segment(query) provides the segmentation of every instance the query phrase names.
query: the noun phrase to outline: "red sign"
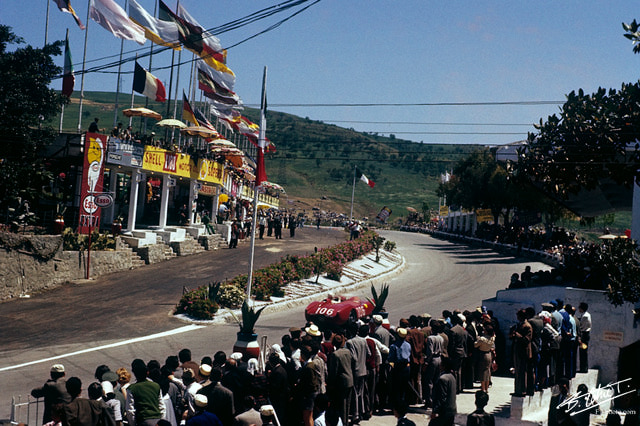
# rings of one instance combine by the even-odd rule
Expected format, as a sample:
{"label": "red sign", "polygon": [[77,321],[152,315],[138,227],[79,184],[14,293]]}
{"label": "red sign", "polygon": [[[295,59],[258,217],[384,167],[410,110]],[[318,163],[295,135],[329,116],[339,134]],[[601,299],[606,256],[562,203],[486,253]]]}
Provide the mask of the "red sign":
{"label": "red sign", "polygon": [[83,172],[81,186],[81,199],[79,225],[78,233],[87,234],[100,226],[101,210],[100,206],[96,202],[96,197],[100,197],[103,189],[103,176],[107,143],[107,136],[93,133],[86,133],[85,138]]}

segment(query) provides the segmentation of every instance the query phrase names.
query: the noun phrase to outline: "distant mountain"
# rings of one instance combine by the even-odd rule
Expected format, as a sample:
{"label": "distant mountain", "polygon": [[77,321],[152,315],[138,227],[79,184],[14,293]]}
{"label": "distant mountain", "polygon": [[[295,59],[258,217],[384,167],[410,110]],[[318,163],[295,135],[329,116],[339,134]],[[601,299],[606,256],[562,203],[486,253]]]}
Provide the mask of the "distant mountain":
{"label": "distant mountain", "polygon": [[[282,185],[286,190],[282,206],[308,212],[314,207],[328,211],[349,214],[355,167],[376,184],[371,188],[356,178],[354,201],[354,216],[374,218],[385,205],[393,210],[390,220],[394,222],[408,214],[407,206],[420,211],[425,201],[431,209],[438,209],[438,198],[435,192],[440,181],[440,175],[453,167],[454,163],[481,146],[473,145],[423,144],[391,137],[384,137],[275,111],[268,110],[266,136],[276,145],[276,152],[268,154],[265,161],[268,179]],[[84,131],[95,117],[99,117],[101,126],[107,132],[113,127],[115,92],[85,92],[82,125]],[[78,122],[78,98],[72,98],[72,103],[64,108],[63,131],[76,131]],[[128,126],[129,119],[120,112],[131,105],[131,94],[120,93],[117,120]],[[167,114],[167,105],[149,101],[148,107],[166,116],[172,116],[174,109],[173,101]],[[255,123],[259,123],[259,110],[246,108],[242,113]],[[161,134],[164,130],[154,126],[155,120],[147,120],[147,131]],[[133,131],[142,131],[143,121],[135,117],[132,122]],[[146,98],[135,96],[135,106],[145,106]],[[183,109],[179,101],[176,110],[178,119]],[[58,122],[50,124],[57,128]]]}

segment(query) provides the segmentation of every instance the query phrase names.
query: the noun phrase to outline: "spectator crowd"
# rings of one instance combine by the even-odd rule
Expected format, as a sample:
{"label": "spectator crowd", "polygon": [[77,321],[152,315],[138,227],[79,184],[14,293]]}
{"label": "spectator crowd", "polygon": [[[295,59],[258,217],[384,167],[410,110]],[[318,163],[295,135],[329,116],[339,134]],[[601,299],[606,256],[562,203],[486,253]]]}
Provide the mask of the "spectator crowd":
{"label": "spectator crowd", "polygon": [[367,322],[348,323],[343,327],[321,330],[313,323],[293,328],[267,350],[263,365],[255,358],[248,359],[240,353],[227,354],[221,350],[196,362],[188,348],[167,356],[164,361],[135,359],[129,365],[116,368],[100,365],[95,370],[95,382],[88,384],[86,398],[82,393],[84,386],[77,377],[68,377],[64,365],[58,364],[51,367],[50,378],[43,387],[32,390],[33,397],[44,397],[43,425],[159,425],[163,426],[280,424],[285,425],[353,425],[377,415],[394,413],[400,424],[413,424],[406,416],[410,405],[430,410],[432,425],[452,424],[456,414],[456,395],[464,389],[477,388],[478,418],[486,404],[497,357],[495,347],[501,345],[498,321],[485,310],[479,308],[473,311],[443,311],[441,318],[436,319],[427,314],[411,316],[401,319],[396,327],[387,325],[381,315],[375,315]]}

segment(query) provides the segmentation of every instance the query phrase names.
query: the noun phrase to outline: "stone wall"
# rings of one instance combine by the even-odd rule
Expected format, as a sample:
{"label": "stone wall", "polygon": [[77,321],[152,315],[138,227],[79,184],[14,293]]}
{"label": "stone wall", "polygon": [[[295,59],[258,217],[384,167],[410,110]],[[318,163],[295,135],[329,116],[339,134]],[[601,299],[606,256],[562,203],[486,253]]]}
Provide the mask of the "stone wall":
{"label": "stone wall", "polygon": [[[6,233],[2,233],[0,237],[3,246],[0,250],[0,300],[12,298],[30,294],[56,287],[71,280],[86,278],[87,252],[63,251],[62,247],[61,236],[26,236]],[[107,273],[130,269],[134,267],[131,251],[91,251],[90,277],[96,277]]]}

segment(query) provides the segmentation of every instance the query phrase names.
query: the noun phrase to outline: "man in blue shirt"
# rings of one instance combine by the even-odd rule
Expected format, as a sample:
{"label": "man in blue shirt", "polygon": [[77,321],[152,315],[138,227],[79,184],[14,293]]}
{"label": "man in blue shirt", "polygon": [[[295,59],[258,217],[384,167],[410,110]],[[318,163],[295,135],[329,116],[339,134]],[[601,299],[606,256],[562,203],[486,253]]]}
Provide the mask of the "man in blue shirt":
{"label": "man in blue shirt", "polygon": [[399,328],[396,330],[397,338],[390,347],[388,362],[392,366],[391,379],[391,393],[395,395],[394,403],[400,400],[405,401],[407,392],[409,390],[410,368],[409,364],[411,355],[411,346],[406,340],[408,332],[406,328]]}

